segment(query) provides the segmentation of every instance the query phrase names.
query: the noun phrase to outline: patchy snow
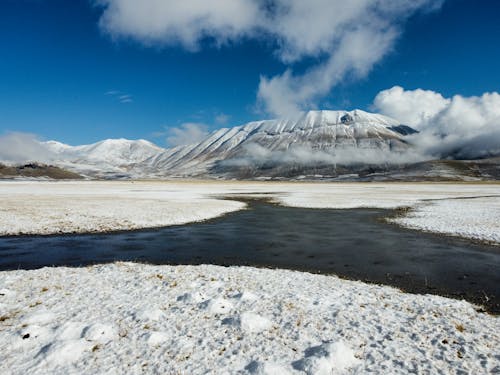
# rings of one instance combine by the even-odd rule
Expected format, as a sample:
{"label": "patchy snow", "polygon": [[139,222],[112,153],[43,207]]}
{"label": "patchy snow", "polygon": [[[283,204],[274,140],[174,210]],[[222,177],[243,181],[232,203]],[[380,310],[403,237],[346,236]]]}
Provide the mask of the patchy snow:
{"label": "patchy snow", "polygon": [[[81,232],[97,232],[146,228],[188,223],[208,219],[245,208],[245,203],[217,199],[223,196],[265,197],[284,205],[293,207],[346,209],[364,207],[378,208],[419,207],[412,217],[397,220],[399,224],[416,228],[497,242],[500,231],[500,222],[498,218],[500,199],[500,184],[466,183],[323,183],[200,181],[104,181],[58,182],[0,182],[0,235],[13,234],[47,234]],[[424,200],[448,199],[429,205],[422,205]],[[485,197],[489,198],[447,200],[452,198]]]}
{"label": "patchy snow", "polygon": [[500,197],[489,198],[459,199],[453,199],[433,201],[417,205],[414,210],[410,211],[406,216],[393,219],[391,221],[409,228],[428,231],[480,240],[500,244]]}
{"label": "patchy snow", "polygon": [[194,266],[154,266],[129,263],[118,263],[82,268],[46,268],[34,271],[0,272],[0,373],[18,374],[35,373],[67,374],[86,373],[228,373],[270,374],[419,373],[493,373],[500,370],[500,318],[477,312],[472,304],[437,296],[407,294],[393,288],[343,280],[336,277],[281,270],[269,270],[244,267]]}

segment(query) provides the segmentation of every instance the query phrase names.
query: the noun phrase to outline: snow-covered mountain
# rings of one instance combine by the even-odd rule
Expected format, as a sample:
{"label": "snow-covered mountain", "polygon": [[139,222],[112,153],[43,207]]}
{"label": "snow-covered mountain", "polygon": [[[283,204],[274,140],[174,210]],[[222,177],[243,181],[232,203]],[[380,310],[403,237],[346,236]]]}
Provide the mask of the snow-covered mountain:
{"label": "snow-covered mountain", "polygon": [[52,157],[57,164],[64,167],[81,173],[100,177],[122,175],[127,176],[131,167],[165,150],[148,141],[144,140],[108,139],[89,145],[71,146],[55,141],[43,142],[43,145],[52,153]]}
{"label": "snow-covered mountain", "polygon": [[[403,125],[398,121],[382,115],[369,113],[359,110],[349,111],[311,111],[293,119],[270,120],[253,122],[240,126],[217,130],[200,143],[164,150],[141,163],[140,168],[151,173],[185,175],[223,174],[241,167],[261,167],[266,161],[273,160],[277,164],[289,162],[310,164],[316,162],[332,160],[343,150],[350,150],[355,160],[360,160],[359,155],[367,150],[386,152],[406,150],[408,146],[404,139],[405,135],[415,131]],[[357,156],[355,151],[361,151]]]}
{"label": "snow-covered mountain", "polygon": [[88,145],[71,146],[55,141],[49,141],[45,143],[49,150],[64,160],[72,161],[99,162],[106,162],[117,166],[122,165],[128,165],[142,161],[164,150],[163,149],[146,140],[109,139]]}
{"label": "snow-covered mountain", "polygon": [[291,176],[299,174],[307,170],[328,167],[330,176],[346,172],[341,170],[341,165],[386,163],[387,155],[396,159],[410,147],[404,137],[416,131],[387,116],[355,110],[351,111],[310,111],[292,119],[285,119],[258,121],[235,127],[219,129],[197,143],[164,149],[144,140],[109,139],[89,145],[71,146],[54,141],[44,142],[44,146],[51,152],[57,165],[89,176],[106,177],[147,177],[192,176],[253,177],[266,175],[279,176]]}

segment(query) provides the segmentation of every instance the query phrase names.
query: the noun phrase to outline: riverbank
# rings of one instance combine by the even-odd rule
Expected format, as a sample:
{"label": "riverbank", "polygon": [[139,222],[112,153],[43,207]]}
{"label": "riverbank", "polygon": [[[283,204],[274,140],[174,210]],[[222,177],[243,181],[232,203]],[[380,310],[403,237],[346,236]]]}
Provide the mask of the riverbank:
{"label": "riverbank", "polygon": [[72,374],[85,373],[184,373],[199,374],[207,372],[264,374],[279,373],[357,373],[429,373],[444,372],[489,373],[499,368],[500,321],[497,317],[478,312],[470,303],[434,296],[410,295],[393,288],[348,281],[333,277],[290,271],[265,270],[245,267],[194,266],[152,266],[129,263],[117,263],[83,268],[46,268],[34,271],[9,271],[0,273],[0,299],[3,313],[0,322],[0,368],[3,373],[19,374],[30,373]]}

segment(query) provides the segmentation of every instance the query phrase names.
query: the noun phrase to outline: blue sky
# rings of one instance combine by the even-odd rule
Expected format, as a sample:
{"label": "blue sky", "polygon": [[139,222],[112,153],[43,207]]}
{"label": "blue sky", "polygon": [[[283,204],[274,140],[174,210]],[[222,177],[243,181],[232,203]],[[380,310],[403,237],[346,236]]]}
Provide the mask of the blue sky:
{"label": "blue sky", "polygon": [[[108,10],[87,0],[3,0],[0,5],[0,134],[10,131],[35,133],[44,139],[55,139],[72,144],[90,143],[106,138],[145,138],[163,145],[169,127],[177,127],[186,122],[205,123],[210,130],[274,116],[277,108],[258,101],[264,91],[261,77],[280,77],[287,68],[297,77],[290,85],[296,89],[305,82],[299,78],[315,67],[322,67],[329,58],[337,53],[335,45],[315,54],[302,45],[284,42],[279,36],[290,37],[288,31],[269,31],[262,33],[248,32],[244,19],[238,25],[245,35],[221,35],[220,30],[206,31],[191,45],[185,40],[185,24],[153,35],[147,23],[139,28],[129,28],[129,17],[113,14],[113,5],[118,6],[128,0],[107,0]],[[397,14],[387,21],[398,23],[398,34],[380,57],[365,64],[362,74],[344,73],[339,81],[328,85],[324,90],[309,97],[293,98],[293,106],[329,109],[370,109],[375,96],[381,91],[398,85],[410,90],[419,88],[436,91],[449,98],[454,95],[473,96],[500,90],[500,43],[499,2],[495,0],[448,0],[438,9],[412,9],[410,18],[400,22]],[[109,24],[102,23],[105,10],[113,17]],[[283,45],[294,53],[290,58],[283,50]],[[179,33],[177,37],[169,36],[168,32]]]}

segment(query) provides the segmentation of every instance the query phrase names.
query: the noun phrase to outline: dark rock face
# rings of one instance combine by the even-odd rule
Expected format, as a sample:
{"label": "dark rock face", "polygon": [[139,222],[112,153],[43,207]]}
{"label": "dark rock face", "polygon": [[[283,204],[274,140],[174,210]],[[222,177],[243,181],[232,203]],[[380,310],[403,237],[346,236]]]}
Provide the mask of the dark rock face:
{"label": "dark rock face", "polygon": [[346,114],[340,118],[341,122],[341,123],[347,125],[352,124],[354,121],[353,117],[351,115],[347,114]]}
{"label": "dark rock face", "polygon": [[14,166],[8,166],[0,163],[0,179],[7,179],[20,177],[37,178],[66,179],[82,179],[82,176],[76,173],[54,166],[37,163],[30,163]]}
{"label": "dark rock face", "polygon": [[410,135],[412,134],[419,133],[418,131],[406,125],[397,125],[399,126],[395,126],[389,127],[389,129],[402,135]]}

